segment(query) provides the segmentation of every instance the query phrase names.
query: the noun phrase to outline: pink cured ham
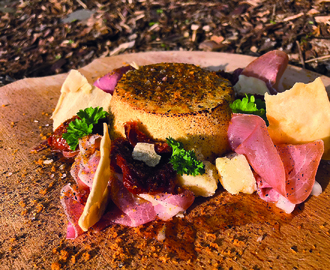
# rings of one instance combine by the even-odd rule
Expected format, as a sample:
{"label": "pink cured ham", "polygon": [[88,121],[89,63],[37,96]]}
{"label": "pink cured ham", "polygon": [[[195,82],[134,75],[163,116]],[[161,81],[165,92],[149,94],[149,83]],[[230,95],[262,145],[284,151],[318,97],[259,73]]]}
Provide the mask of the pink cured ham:
{"label": "pink cured ham", "polygon": [[83,233],[84,233],[82,229],[78,226],[78,221],[84,209],[84,204],[80,203],[79,192],[74,190],[70,185],[71,184],[68,184],[62,188],[60,200],[63,207],[65,213],[69,222],[67,228],[67,234],[66,238],[69,239],[74,239]]}
{"label": "pink cured ham", "polygon": [[72,165],[70,172],[73,178],[78,186],[79,190],[84,190],[89,191],[90,187],[89,186],[85,184],[86,183],[79,178],[79,173],[81,169],[82,158],[79,154],[75,159],[74,163]]}
{"label": "pink cured ham", "polygon": [[143,220],[137,219],[135,218],[139,216],[139,215],[143,217],[143,210],[147,210],[146,212],[152,213],[152,211],[150,211],[149,204],[140,205],[140,206],[137,210],[140,212],[134,216],[128,215],[121,211],[114,203],[110,203],[112,204],[108,207],[108,209],[97,223],[93,226],[93,230],[97,231],[98,232],[109,226],[113,225],[114,224],[119,224],[124,226],[135,227],[142,225],[151,221],[155,219],[157,215],[154,215],[153,219],[147,218],[143,218]]}
{"label": "pink cured ham", "polygon": [[260,198],[267,202],[274,202],[278,208],[282,209],[283,210],[288,214],[290,214],[295,208],[296,204],[291,203],[290,201],[279,193],[269,185],[262,180],[258,175],[255,175],[257,182],[258,189],[257,190],[258,194]]}
{"label": "pink cured ham", "polygon": [[164,193],[154,194],[140,194],[139,196],[144,199],[151,202],[153,205],[158,218],[162,220],[166,221],[170,219],[177,214],[185,211],[191,206],[195,198],[194,193],[188,190],[184,190],[182,193],[173,195],[173,194]]}
{"label": "pink cured ham", "polygon": [[99,88],[104,91],[104,92],[109,93],[112,95],[118,82],[122,77],[124,74],[130,70],[134,70],[135,69],[131,66],[122,66],[122,67],[112,70],[111,72],[96,80],[93,85]]}
{"label": "pink cured ham", "polygon": [[312,192],[315,182],[315,177],[324,149],[324,144],[322,140],[299,145],[278,145],[277,149],[285,167],[286,177],[286,183],[285,183],[287,192],[284,197],[258,176],[257,177],[258,193],[261,198],[268,202],[275,202],[278,207],[289,213],[293,211],[295,205],[304,202]]}
{"label": "pink cured ham", "polygon": [[249,163],[254,170],[260,177],[285,197],[286,191],[285,182],[286,178],[284,166],[280,157],[268,133],[266,125],[264,121],[261,117],[255,115],[239,114],[233,114],[228,130],[228,135],[230,146],[236,153],[245,155]]}
{"label": "pink cured ham", "polygon": [[69,159],[72,158],[76,157],[79,152],[79,150],[77,151],[67,151],[63,150],[62,153],[64,157]]}
{"label": "pink cured ham", "polygon": [[104,214],[98,222],[93,226],[93,231],[94,229],[96,232],[100,232],[107,227],[116,224],[125,225],[123,226],[135,227],[131,225],[133,224],[133,222],[130,217],[121,211],[116,205],[112,203],[112,205],[108,207],[108,211],[104,213]]}
{"label": "pink cured ham", "polygon": [[324,151],[324,144],[322,140],[318,140],[313,142],[304,144],[296,145],[288,145],[284,144],[276,146],[276,147],[285,167],[286,177],[286,188],[287,192],[286,197],[293,203],[298,204],[306,200],[311,193],[315,182],[315,178],[318,167],[322,156]]}
{"label": "pink cured ham", "polygon": [[234,114],[230,123],[228,131],[229,142],[233,150],[239,154],[244,154],[255,172],[259,175],[262,180],[292,204],[298,204],[304,201],[310,194],[314,185],[316,172],[323,152],[323,141],[316,141],[311,143],[299,145],[280,145],[275,147],[268,134],[265,122],[259,116],[240,114]]}
{"label": "pink cured ham", "polygon": [[121,224],[126,226],[135,227],[147,223],[156,219],[156,213],[151,203],[147,201],[141,199],[127,190],[120,179],[114,178],[111,181],[111,187],[110,185],[111,192],[111,196],[112,200],[117,207],[122,211],[123,215],[116,215],[110,220],[114,223]]}
{"label": "pink cured ham", "polygon": [[93,228],[98,231],[114,223],[132,227],[136,227],[157,219],[168,220],[179,213],[184,211],[190,207],[194,200],[194,194],[188,190],[184,190],[182,193],[173,195],[168,193],[148,194],[141,194],[138,196],[131,193],[126,189],[121,180],[119,175],[117,175],[119,179],[115,178],[111,181],[111,196],[114,204],[109,207],[109,209],[97,224]]}
{"label": "pink cured ham", "polygon": [[249,77],[253,77],[261,80],[265,82],[270,93],[275,94],[280,91],[279,87],[279,83],[281,79],[283,74],[287,67],[289,61],[288,56],[285,52],[277,50],[273,50],[264,54],[253,61],[243,70],[241,74]]}
{"label": "pink cured ham", "polygon": [[97,135],[92,135],[85,137],[79,141],[79,153],[76,157],[71,169],[71,173],[79,189],[75,190],[69,184],[63,187],[61,193],[61,203],[65,213],[69,222],[67,228],[67,239],[74,239],[84,232],[78,225],[78,221],[84,209],[85,204],[91,188],[95,172],[97,168],[100,158],[100,153],[99,151],[101,136]]}
{"label": "pink cured ham", "polygon": [[71,168],[71,174],[75,180],[77,184],[80,189],[88,189],[92,187],[93,181],[94,176],[100,159],[100,150],[99,152],[100,142],[102,137],[99,135],[92,135],[85,137],[79,141],[79,153],[76,158]]}
{"label": "pink cured ham", "polygon": [[98,164],[100,160],[100,152],[98,149],[97,151],[88,157],[87,159],[84,157],[81,158],[80,163],[78,174],[79,179],[86,185],[90,188],[92,187],[94,177]]}

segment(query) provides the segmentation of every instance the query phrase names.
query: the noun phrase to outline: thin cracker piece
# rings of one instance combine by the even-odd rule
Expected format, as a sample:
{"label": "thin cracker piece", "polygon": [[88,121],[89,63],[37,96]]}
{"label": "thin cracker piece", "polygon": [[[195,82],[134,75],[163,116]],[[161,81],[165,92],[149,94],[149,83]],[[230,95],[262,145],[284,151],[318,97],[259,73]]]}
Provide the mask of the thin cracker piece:
{"label": "thin cracker piece", "polygon": [[96,87],[89,84],[87,80],[79,71],[75,70],[71,70],[68,75],[61,88],[61,94],[55,109],[52,115],[51,119],[53,119],[53,131],[64,122],[72,117],[77,114],[78,111],[89,107],[103,107],[104,111],[109,111],[110,102],[112,95]]}
{"label": "thin cracker piece", "polygon": [[100,154],[101,158],[94,176],[92,188],[87,200],[83,213],[79,219],[78,223],[82,230],[86,231],[97,222],[99,221],[104,212],[108,202],[108,190],[107,186],[111,176],[110,161],[110,155],[111,141],[109,136],[107,124],[105,122],[103,125],[104,130],[104,134],[101,141],[100,146]]}
{"label": "thin cracker piece", "polygon": [[291,89],[276,95],[271,95],[265,94],[267,118],[269,122],[268,130],[271,137],[275,144],[279,144],[283,143],[288,144],[296,144],[312,142],[320,139],[324,141],[324,153],[322,159],[330,160],[330,102],[325,88],[321,78],[317,78],[315,81],[308,84],[300,83],[296,83]]}

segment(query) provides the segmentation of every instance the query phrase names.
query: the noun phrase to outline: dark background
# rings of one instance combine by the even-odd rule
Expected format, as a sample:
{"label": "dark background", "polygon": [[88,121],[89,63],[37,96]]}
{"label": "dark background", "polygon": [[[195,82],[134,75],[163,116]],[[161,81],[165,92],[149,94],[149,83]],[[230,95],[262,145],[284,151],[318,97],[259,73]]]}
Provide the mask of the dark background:
{"label": "dark background", "polygon": [[83,0],[13,1],[0,1],[0,86],[22,78],[50,75],[66,72],[72,68],[81,68],[96,58],[133,52],[165,50],[197,50],[227,52],[257,56],[274,49],[281,49],[288,53],[291,64],[304,67],[330,77],[330,1],[296,1],[290,0],[268,1],[253,0],[247,1],[206,1],[128,0],[108,1],[104,0],[90,1]]}

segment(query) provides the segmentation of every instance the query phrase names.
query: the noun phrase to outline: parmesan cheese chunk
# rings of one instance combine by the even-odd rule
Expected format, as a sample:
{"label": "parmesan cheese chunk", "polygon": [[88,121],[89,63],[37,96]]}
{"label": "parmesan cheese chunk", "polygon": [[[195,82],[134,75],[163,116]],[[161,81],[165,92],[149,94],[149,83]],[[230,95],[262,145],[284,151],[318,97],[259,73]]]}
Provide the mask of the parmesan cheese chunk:
{"label": "parmesan cheese chunk", "polygon": [[133,159],[145,162],[147,165],[151,167],[155,167],[159,162],[161,158],[161,156],[156,153],[154,148],[154,144],[146,143],[137,143],[135,147],[134,148],[132,155]]}
{"label": "parmesan cheese chunk", "polygon": [[87,80],[79,71],[75,70],[71,70],[68,75],[61,88],[61,94],[55,109],[52,115],[53,123],[53,131],[64,122],[77,114],[78,111],[90,107],[103,107],[103,111],[109,111],[110,102],[112,95],[96,87],[89,84]]}
{"label": "parmesan cheese chunk", "polygon": [[269,122],[269,126],[268,129],[270,136],[275,144],[299,144],[311,142],[322,139],[324,143],[324,152],[322,159],[330,160],[330,102],[324,85],[320,77],[313,82],[308,84],[300,83],[296,83],[291,89],[276,95],[265,95],[267,118]]}
{"label": "parmesan cheese chunk", "polygon": [[100,160],[96,172],[94,176],[92,188],[89,195],[83,212],[79,219],[78,223],[82,230],[86,231],[97,222],[102,216],[104,212],[108,202],[108,190],[107,186],[112,174],[110,167],[110,153],[111,143],[108,131],[108,128],[105,122],[103,126],[104,130],[104,134],[101,141],[100,146]]}
{"label": "parmesan cheese chunk", "polygon": [[205,172],[204,174],[195,176],[183,174],[182,176],[178,175],[177,177],[178,183],[181,186],[186,188],[190,190],[197,196],[209,197],[213,195],[218,187],[219,177],[217,173],[216,167],[211,163],[207,161],[204,161],[205,168]]}
{"label": "parmesan cheese chunk", "polygon": [[244,75],[239,75],[239,79],[237,83],[233,86],[234,91],[238,94],[251,94],[264,95],[265,93],[269,93],[266,83],[264,81],[257,78],[252,77],[248,77]]}
{"label": "parmesan cheese chunk", "polygon": [[255,177],[254,176],[247,160],[244,155],[240,155],[234,154],[234,155],[227,157],[216,158],[216,166],[220,176],[220,181],[225,190],[232,194],[237,194],[240,192],[251,194],[257,190]]}

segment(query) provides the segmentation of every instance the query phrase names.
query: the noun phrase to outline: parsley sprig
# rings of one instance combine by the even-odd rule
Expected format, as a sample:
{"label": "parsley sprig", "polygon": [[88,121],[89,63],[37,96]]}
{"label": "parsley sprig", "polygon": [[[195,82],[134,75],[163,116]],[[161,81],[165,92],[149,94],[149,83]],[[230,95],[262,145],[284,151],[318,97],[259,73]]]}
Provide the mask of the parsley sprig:
{"label": "parsley sprig", "polygon": [[196,176],[197,175],[205,173],[205,167],[203,163],[196,158],[194,151],[187,151],[183,148],[183,144],[182,143],[177,141],[170,137],[166,139],[168,144],[172,147],[172,155],[169,162],[172,164],[174,170],[176,170],[178,174],[182,175],[184,174]]}
{"label": "parsley sprig", "polygon": [[257,115],[261,117],[267,122],[267,121],[265,113],[266,112],[265,108],[265,102],[260,99],[256,99],[253,95],[249,94],[250,95],[245,94],[245,97],[241,99],[243,100],[237,99],[232,103],[231,102],[230,107],[234,113],[252,114]]}
{"label": "parsley sprig", "polygon": [[75,119],[74,121],[70,122],[67,128],[67,132],[62,134],[62,136],[67,142],[70,147],[70,149],[74,151],[77,147],[79,143],[79,139],[92,133],[94,125],[98,124],[99,120],[107,117],[109,115],[105,110],[104,112],[102,107],[98,107],[94,108],[90,107],[83,110],[80,110],[77,114],[80,119]]}

